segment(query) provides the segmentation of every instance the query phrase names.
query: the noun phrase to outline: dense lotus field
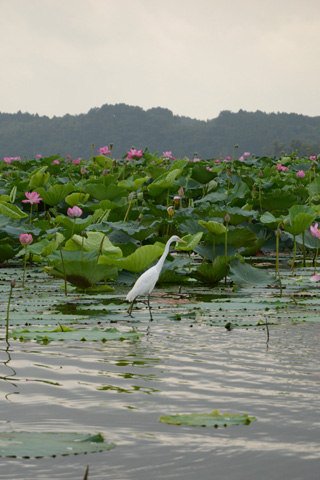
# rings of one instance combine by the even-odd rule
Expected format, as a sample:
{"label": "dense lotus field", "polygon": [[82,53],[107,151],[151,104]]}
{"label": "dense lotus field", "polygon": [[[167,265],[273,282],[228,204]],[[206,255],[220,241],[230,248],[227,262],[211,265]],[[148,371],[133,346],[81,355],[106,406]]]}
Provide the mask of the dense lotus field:
{"label": "dense lotus field", "polygon": [[320,187],[318,158],[314,156],[299,158],[294,154],[279,158],[255,157],[246,151],[240,158],[230,157],[205,160],[198,158],[175,159],[169,151],[161,155],[131,148],[122,159],[112,159],[112,148],[100,147],[98,156],[93,156],[88,160],[56,156],[22,160],[18,157],[5,157],[0,164],[0,262],[17,265],[42,264],[48,274],[61,278],[65,283],[66,294],[70,284],[79,289],[113,290],[116,282],[132,284],[136,276],[161,256],[166,241],[175,233],[186,241],[174,249],[182,254],[167,257],[159,282],[199,282],[210,284],[226,281],[229,275],[245,277],[253,282],[278,282],[281,292],[281,274],[278,261],[275,262],[275,277],[271,277],[245,263],[246,258],[268,252],[290,251],[292,255],[290,262],[294,273],[297,251],[303,254],[303,266],[307,261],[316,263],[319,231],[313,225],[320,214]]}
{"label": "dense lotus field", "polygon": [[[246,151],[242,156],[212,159],[174,159],[170,151],[159,154],[131,148],[122,159],[112,158],[112,148],[102,147],[88,160],[58,156],[30,159],[6,157],[0,163],[0,224],[1,304],[6,315],[1,318],[1,327],[6,326],[5,368],[11,371],[1,379],[7,401],[13,386],[17,400],[4,404],[3,418],[16,418],[17,431],[3,424],[0,456],[32,457],[112,450],[116,439],[126,453],[124,439],[147,427],[153,434],[161,427],[162,437],[157,437],[150,461],[153,466],[162,445],[170,439],[163,458],[169,457],[172,445],[178,445],[172,456],[180,458],[180,446],[188,458],[189,451],[182,434],[178,443],[172,432],[156,424],[215,425],[250,424],[258,416],[262,426],[255,427],[260,445],[261,431],[277,411],[281,418],[301,405],[299,417],[311,439],[302,446],[309,453],[314,441],[314,409],[318,407],[317,386],[309,383],[315,377],[314,362],[318,351],[316,341],[319,322],[317,288],[311,289],[311,282],[320,280],[317,270],[320,206],[318,157],[289,155],[278,158],[256,157]],[[128,318],[124,298],[138,276],[162,256],[166,243],[175,234],[185,243],[173,243],[160,275],[158,284],[166,284],[165,293],[156,291],[151,303],[158,321],[150,323],[147,308],[138,307],[133,319]],[[306,380],[288,401],[280,390],[277,407],[272,403],[277,382],[283,387],[283,366],[274,381],[274,362],[270,367],[272,374],[267,387],[259,384],[271,362],[278,360],[278,344],[286,366],[288,352],[295,352],[294,360],[306,357]],[[37,403],[27,390],[32,381],[31,371],[45,367],[44,377],[34,379],[44,386]],[[13,464],[2,463],[1,470],[10,478],[21,476],[22,463]],[[91,410],[100,412],[98,425],[113,441],[104,443],[91,416]],[[300,437],[286,429],[284,466],[291,451],[291,441]],[[48,423],[45,430],[24,413],[41,412]],[[71,409],[75,418],[65,426],[65,410],[71,401],[84,410]],[[154,410],[160,414],[159,423],[143,397],[146,392],[154,397]],[[288,373],[288,384],[296,386],[296,375],[300,368],[294,364]],[[136,410],[144,414],[143,421],[127,430]],[[269,326],[272,340],[271,358],[264,358],[264,342],[269,346]],[[201,466],[212,474],[212,455],[203,463],[200,445]],[[245,385],[245,391],[235,392],[233,375]],[[116,392],[116,400],[107,404],[102,392]],[[123,465],[121,448],[111,461]],[[267,428],[262,434],[278,449]],[[134,393],[132,404],[122,397],[124,393]],[[20,400],[23,407],[19,418],[14,408]],[[79,448],[79,434],[89,429]],[[105,373],[101,366],[104,354],[108,360]],[[34,438],[24,434],[35,425]],[[163,460],[159,464],[159,478],[163,478]],[[257,391],[261,392],[262,411],[257,400]],[[270,410],[264,410],[271,391]],[[266,457],[266,466],[272,464],[274,457]],[[110,417],[116,420],[110,434]],[[70,371],[75,391],[68,383]],[[62,473],[54,478],[66,478],[62,463]],[[202,432],[197,434],[201,445],[204,437]],[[248,442],[248,460],[253,455]],[[100,469],[106,457],[99,456]],[[247,478],[247,460],[242,478]],[[232,457],[237,444],[231,443]],[[132,357],[137,362],[131,372]],[[283,422],[291,428],[291,418]],[[131,447],[126,462],[130,466]],[[305,457],[303,448],[297,461]],[[225,336],[238,329],[238,335]],[[119,379],[112,369],[119,368]],[[253,410],[244,415],[249,404]],[[34,350],[34,341],[42,346]],[[101,427],[101,417],[108,422]],[[164,398],[170,400],[164,409]],[[140,446],[134,440],[135,452]],[[220,330],[212,334],[212,326]]]}

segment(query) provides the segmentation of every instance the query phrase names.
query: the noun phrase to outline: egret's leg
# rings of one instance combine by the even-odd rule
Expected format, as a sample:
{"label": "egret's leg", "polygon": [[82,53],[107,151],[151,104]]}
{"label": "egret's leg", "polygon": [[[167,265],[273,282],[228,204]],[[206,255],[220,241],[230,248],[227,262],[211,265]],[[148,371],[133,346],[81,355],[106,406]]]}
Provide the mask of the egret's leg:
{"label": "egret's leg", "polygon": [[150,316],[150,320],[152,321],[153,319],[151,311],[150,300],[150,295],[149,293],[147,300],[149,310]]}
{"label": "egret's leg", "polygon": [[131,303],[127,311],[128,315],[133,318],[134,318],[132,314],[133,305],[135,301],[135,298]]}

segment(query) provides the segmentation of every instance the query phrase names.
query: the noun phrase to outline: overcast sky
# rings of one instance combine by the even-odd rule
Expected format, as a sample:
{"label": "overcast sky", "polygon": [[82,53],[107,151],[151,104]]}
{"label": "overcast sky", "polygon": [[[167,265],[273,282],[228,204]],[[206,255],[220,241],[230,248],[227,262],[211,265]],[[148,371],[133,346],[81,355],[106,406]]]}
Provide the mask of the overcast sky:
{"label": "overcast sky", "polygon": [[238,111],[293,112],[313,116],[320,116],[320,0],[63,0],[0,0],[0,94],[0,111],[12,113],[19,111],[51,116],[85,113],[92,108],[108,104],[124,103],[146,109],[157,107],[169,108],[175,114],[201,119],[216,118],[222,110]]}

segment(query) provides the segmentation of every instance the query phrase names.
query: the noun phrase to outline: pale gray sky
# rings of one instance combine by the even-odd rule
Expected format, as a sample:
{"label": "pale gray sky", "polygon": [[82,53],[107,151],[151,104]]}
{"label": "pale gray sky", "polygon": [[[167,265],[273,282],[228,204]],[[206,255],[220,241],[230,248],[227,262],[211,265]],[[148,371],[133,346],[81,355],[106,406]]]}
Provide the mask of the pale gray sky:
{"label": "pale gray sky", "polygon": [[216,118],[222,110],[238,111],[293,112],[313,116],[320,115],[320,0],[63,0],[0,0],[0,66],[0,111],[14,113],[19,111],[51,116],[56,115],[86,113],[89,109],[107,104],[125,103],[147,109],[158,106],[170,109],[175,114],[201,119]]}

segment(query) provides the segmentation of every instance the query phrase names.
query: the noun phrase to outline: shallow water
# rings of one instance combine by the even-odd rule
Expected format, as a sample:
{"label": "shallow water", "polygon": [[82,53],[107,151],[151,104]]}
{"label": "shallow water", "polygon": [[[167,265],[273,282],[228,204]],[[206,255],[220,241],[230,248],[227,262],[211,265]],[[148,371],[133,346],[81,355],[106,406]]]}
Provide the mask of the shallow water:
{"label": "shallow water", "polygon": [[[10,340],[9,349],[3,338],[3,326],[0,355],[0,432],[11,431],[101,433],[107,441],[116,443],[116,448],[108,452],[40,459],[0,458],[1,479],[83,479],[86,468],[89,464],[89,479],[215,479],[224,480],[265,479],[318,480],[320,465],[320,388],[319,322],[292,322],[290,310],[279,316],[275,325],[269,320],[269,343],[265,327],[227,330],[222,326],[211,326],[209,321],[226,315],[226,311],[216,309],[219,298],[229,299],[227,315],[234,308],[238,316],[244,315],[237,302],[245,298],[265,301],[266,289],[246,287],[235,293],[221,285],[215,289],[200,287],[183,287],[187,297],[178,301],[174,296],[162,297],[163,287],[156,288],[153,303],[154,322],[150,322],[145,304],[139,303],[131,322],[139,332],[148,333],[138,340],[99,342],[53,342],[47,345]],[[115,321],[119,329],[130,330],[130,323],[121,302],[127,289],[123,287],[107,297],[106,312],[97,309],[104,297],[70,296],[67,307],[58,282],[53,281],[50,302],[60,314],[74,314],[78,305],[95,308],[84,316],[81,308],[75,321],[106,326]],[[258,419],[249,425],[230,426],[226,428],[175,426],[158,423],[159,415],[178,413],[209,412],[216,409],[222,412],[248,414]],[[12,318],[18,318],[21,311],[26,308],[26,300],[18,289],[13,296]],[[30,291],[30,302],[45,291],[45,285],[40,280],[35,291]],[[1,271],[4,289],[3,306],[8,290],[5,281],[11,273]],[[201,306],[201,314],[192,315],[194,306]],[[248,316],[261,318],[261,312],[251,311]],[[175,311],[183,314],[180,321],[173,319]],[[277,292],[268,291],[268,297],[272,302]],[[111,301],[117,305],[117,309],[108,310]],[[179,289],[170,285],[171,293]],[[293,288],[304,290],[306,285]],[[19,295],[23,301],[19,308]]]}

